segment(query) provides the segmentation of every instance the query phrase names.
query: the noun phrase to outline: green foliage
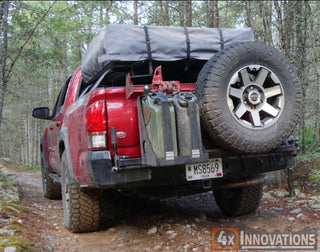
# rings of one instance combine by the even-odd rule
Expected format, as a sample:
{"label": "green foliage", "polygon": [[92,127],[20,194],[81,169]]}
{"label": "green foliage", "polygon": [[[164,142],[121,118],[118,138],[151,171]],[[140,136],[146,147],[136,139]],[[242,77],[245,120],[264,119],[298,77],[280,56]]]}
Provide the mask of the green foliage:
{"label": "green foliage", "polygon": [[313,181],[319,184],[320,184],[320,170],[312,170],[310,177],[308,179],[309,181]]}
{"label": "green foliage", "polygon": [[38,165],[39,166],[32,166],[28,164],[22,164],[22,168],[23,170],[34,171],[34,172],[42,170],[40,169],[42,168]]}
{"label": "green foliage", "polygon": [[308,162],[320,159],[320,153],[316,152],[317,153],[312,153],[302,154],[297,156],[297,160],[303,162]]}
{"label": "green foliage", "polygon": [[[31,171],[36,172],[41,170],[41,167],[39,165],[35,166],[31,166],[31,165],[26,163],[20,164],[15,160],[11,159],[10,159],[5,162],[6,166],[11,167],[17,170],[24,171]],[[10,178],[7,179],[10,180]],[[11,182],[13,182],[12,180]]]}
{"label": "green foliage", "polygon": [[18,235],[2,235],[0,238],[0,250],[3,251],[7,247],[14,247],[16,248],[18,252],[30,252],[34,251],[32,243],[26,238],[22,237]]}
{"label": "green foliage", "polygon": [[6,160],[6,165],[13,166],[17,166],[17,162],[15,160],[11,160],[11,159],[7,161]]}
{"label": "green foliage", "polygon": [[300,138],[299,140],[301,144],[301,147],[304,151],[303,156],[308,157],[312,159],[314,158],[318,158],[320,154],[320,132],[319,128],[315,123],[311,122],[306,122],[304,128],[303,134],[300,134]]}
{"label": "green foliage", "polygon": [[25,230],[25,228],[22,222],[19,218],[22,213],[26,211],[20,204],[19,195],[19,191],[17,186],[12,179],[4,175],[0,171],[0,228],[0,251],[2,251],[7,247],[12,246],[16,247],[18,251],[32,251],[32,244],[27,238],[22,235]]}
{"label": "green foliage", "polygon": [[297,164],[294,170],[295,170],[296,176],[298,176],[298,179],[308,181],[313,184],[316,189],[316,191],[319,191],[320,185],[320,168],[319,170],[320,164],[320,152],[315,152],[309,151],[304,154],[298,155],[297,158]]}

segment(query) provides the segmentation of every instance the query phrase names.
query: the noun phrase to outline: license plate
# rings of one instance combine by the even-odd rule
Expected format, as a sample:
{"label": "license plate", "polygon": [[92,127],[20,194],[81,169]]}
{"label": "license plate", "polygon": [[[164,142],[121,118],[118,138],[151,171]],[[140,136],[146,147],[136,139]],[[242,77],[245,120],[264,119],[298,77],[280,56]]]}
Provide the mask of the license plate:
{"label": "license plate", "polygon": [[223,177],[222,160],[222,158],[217,158],[213,159],[210,159],[209,162],[204,163],[186,164],[186,177],[187,181],[198,180],[206,179]]}

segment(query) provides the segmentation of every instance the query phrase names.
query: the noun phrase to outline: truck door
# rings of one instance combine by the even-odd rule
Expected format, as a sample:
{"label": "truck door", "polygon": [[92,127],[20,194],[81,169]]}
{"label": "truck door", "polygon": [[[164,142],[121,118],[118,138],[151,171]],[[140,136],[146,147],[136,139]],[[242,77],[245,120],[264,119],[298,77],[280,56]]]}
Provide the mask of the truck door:
{"label": "truck door", "polygon": [[59,171],[59,164],[60,166],[59,157],[59,153],[58,138],[61,127],[61,125],[63,117],[63,108],[65,101],[66,95],[71,77],[67,80],[67,81],[62,87],[61,89],[54,108],[52,114],[52,119],[49,125],[48,130],[48,141],[49,159],[48,161],[51,168],[55,171]]}

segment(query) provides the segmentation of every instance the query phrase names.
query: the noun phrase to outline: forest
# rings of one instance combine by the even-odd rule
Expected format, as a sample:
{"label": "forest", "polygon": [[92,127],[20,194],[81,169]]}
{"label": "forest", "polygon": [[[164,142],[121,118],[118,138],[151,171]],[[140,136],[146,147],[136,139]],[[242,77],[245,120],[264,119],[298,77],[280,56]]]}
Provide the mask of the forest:
{"label": "forest", "polygon": [[31,118],[32,107],[47,106],[52,108],[60,88],[71,74],[81,63],[81,59],[91,38],[103,27],[110,24],[146,25],[231,28],[244,27],[252,27],[256,40],[270,45],[278,49],[287,56],[294,65],[299,75],[303,91],[303,111],[301,121],[295,130],[295,137],[300,139],[301,160],[312,160],[320,157],[320,41],[320,3],[316,1],[230,1],[210,0],[196,1],[192,0],[180,1],[163,0],[153,1],[133,0],[135,1],[1,1],[0,6],[0,68],[0,157],[7,157],[24,166],[38,166],[40,162],[39,144],[46,122]]}

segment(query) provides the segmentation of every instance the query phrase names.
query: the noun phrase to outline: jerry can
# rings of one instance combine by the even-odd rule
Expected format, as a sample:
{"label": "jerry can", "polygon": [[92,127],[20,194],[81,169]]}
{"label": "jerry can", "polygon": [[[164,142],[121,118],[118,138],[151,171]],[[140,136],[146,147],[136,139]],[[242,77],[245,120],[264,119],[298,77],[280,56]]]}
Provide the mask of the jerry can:
{"label": "jerry can", "polygon": [[[160,92],[156,92],[142,98],[141,103],[143,116],[145,125],[151,144],[152,148],[154,152],[158,158],[166,158],[166,160],[173,160],[175,155],[177,157],[177,145],[176,124],[175,111],[173,103],[173,97],[170,95],[166,95]],[[169,113],[165,113],[164,109],[165,110],[169,110]]]}
{"label": "jerry can", "polygon": [[192,156],[192,158],[198,158],[202,151],[201,129],[200,126],[199,111],[197,102],[197,98],[194,94],[186,92],[180,92],[174,96],[174,104],[176,115],[177,133],[179,156]]}

